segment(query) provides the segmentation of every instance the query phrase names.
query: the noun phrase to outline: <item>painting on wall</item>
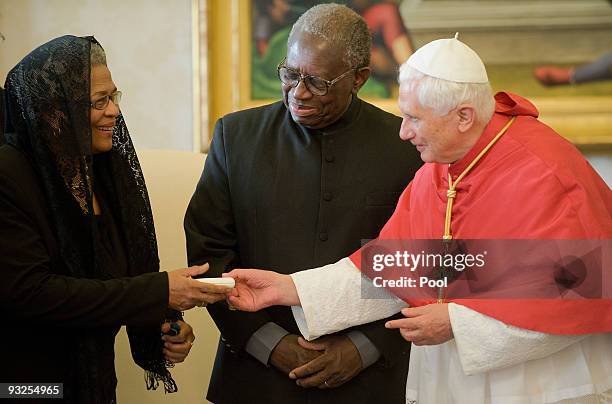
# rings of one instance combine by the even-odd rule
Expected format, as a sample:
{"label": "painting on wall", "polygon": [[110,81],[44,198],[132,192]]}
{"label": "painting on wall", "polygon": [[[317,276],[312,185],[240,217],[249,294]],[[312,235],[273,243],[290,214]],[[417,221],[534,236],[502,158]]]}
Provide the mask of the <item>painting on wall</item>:
{"label": "painting on wall", "polygon": [[[398,67],[415,49],[432,40],[452,36],[459,31],[459,38],[479,53],[486,65],[493,90],[514,92],[532,99],[540,110],[542,119],[577,144],[612,144],[612,3],[607,0],[519,0],[511,2],[499,0],[339,0],[363,16],[372,34],[371,78],[360,92],[360,96],[391,112],[398,113],[396,102],[398,93],[397,78]],[[252,106],[279,99],[280,87],[275,68],[286,54],[286,45],[291,26],[304,11],[322,1],[304,0],[239,0],[239,45],[241,57],[239,71],[242,76],[241,106]]]}
{"label": "painting on wall", "polygon": [[[252,4],[251,83],[251,98],[256,99],[270,99],[278,96],[279,84],[276,75],[276,66],[285,56],[287,49],[287,41],[291,27],[302,13],[311,7],[322,2],[309,0],[253,0]],[[396,86],[398,66],[412,53],[413,49],[406,26],[402,20],[399,8],[399,2],[388,1],[349,0],[342,2],[363,16],[372,34],[372,54],[371,61],[372,75],[360,93],[364,97],[383,99],[396,98]]]}

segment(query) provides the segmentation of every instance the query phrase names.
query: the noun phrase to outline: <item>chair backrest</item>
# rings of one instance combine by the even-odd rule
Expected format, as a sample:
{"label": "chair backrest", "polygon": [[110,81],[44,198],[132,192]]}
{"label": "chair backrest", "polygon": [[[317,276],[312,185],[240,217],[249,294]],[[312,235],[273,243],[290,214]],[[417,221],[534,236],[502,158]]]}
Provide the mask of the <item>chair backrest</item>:
{"label": "chair backrest", "polygon": [[[198,153],[170,150],[143,150],[138,152],[152,207],[159,249],[161,269],[168,270],[182,268],[187,265],[183,220],[186,209],[202,171],[206,155]],[[190,354],[184,363],[177,365],[171,372],[179,387],[179,392],[165,396],[162,385],[154,392],[146,391],[143,379],[143,371],[133,363],[126,334],[123,328],[116,344],[116,365],[118,380],[118,402],[133,403],[204,403],[216,350],[219,332],[205,309],[195,308],[185,313],[185,319],[194,329],[196,340]]]}

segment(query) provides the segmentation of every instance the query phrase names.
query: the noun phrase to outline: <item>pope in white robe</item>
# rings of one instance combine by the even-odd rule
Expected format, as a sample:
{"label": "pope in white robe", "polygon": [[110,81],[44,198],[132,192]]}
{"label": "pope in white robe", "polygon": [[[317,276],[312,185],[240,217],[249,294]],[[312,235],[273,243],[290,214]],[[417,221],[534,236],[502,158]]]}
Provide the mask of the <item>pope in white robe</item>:
{"label": "pope in white robe", "polygon": [[[609,271],[612,228],[612,192],[573,146],[536,119],[538,110],[524,98],[500,92],[490,104],[455,98],[450,107],[426,101],[435,86],[423,84],[432,78],[489,90],[485,67],[477,54],[456,38],[433,41],[412,55],[401,70],[399,106],[405,119],[399,136],[414,143],[426,163],[400,198],[397,209],[381,233],[379,240],[416,239],[459,239],[600,240],[603,253],[601,295],[579,300],[541,299],[492,300],[462,299],[424,301],[398,298],[396,292],[375,287],[361,261],[361,250],[333,264],[288,275],[240,268],[229,273],[238,283],[228,302],[242,310],[257,310],[272,305],[290,305],[303,337],[309,340],[356,325],[382,319],[401,311],[406,318],[387,322],[387,328],[398,328],[405,339],[413,343],[406,389],[406,402],[423,404],[468,403],[583,403],[612,402],[612,306]],[[291,372],[295,378],[316,372],[307,364]]]}

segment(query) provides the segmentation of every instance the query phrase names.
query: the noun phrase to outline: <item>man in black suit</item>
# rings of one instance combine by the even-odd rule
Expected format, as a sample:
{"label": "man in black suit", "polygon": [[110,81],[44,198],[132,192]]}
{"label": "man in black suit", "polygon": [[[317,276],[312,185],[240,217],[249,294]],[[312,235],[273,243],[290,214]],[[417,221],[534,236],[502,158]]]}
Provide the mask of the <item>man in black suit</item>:
{"label": "man in black suit", "polygon": [[[361,240],[375,237],[392,213],[399,196],[421,163],[418,152],[398,138],[401,119],[359,99],[357,93],[369,77],[370,34],[363,19],[345,6],[326,4],[312,7],[295,23],[289,37],[287,57],[279,64],[278,73],[282,85],[283,101],[227,115],[218,121],[204,171],[186,213],[185,224],[189,264],[209,262],[212,267],[206,276],[221,276],[222,272],[238,267],[264,268],[289,273],[334,262],[359,248]],[[208,306],[208,310],[222,333],[207,398],[214,403],[404,403],[409,347],[398,334],[386,330],[382,321],[367,324],[309,343],[297,338],[300,333],[288,308],[274,307],[255,313],[233,311],[223,302]],[[317,371],[297,381],[287,377],[291,370],[312,361]]]}

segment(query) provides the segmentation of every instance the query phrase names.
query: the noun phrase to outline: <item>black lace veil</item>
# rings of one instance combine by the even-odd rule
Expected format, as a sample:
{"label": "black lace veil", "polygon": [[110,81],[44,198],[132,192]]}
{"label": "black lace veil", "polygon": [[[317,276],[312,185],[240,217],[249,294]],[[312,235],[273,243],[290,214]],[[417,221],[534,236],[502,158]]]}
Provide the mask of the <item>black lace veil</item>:
{"label": "black lace veil", "polygon": [[[62,258],[72,277],[107,279],[112,276],[97,264],[95,252],[92,195],[93,186],[103,187],[105,195],[110,195],[108,202],[121,230],[127,253],[128,276],[159,271],[159,261],[151,209],[142,171],[122,115],[117,118],[113,134],[113,150],[94,157],[91,150],[90,103],[90,44],[98,42],[92,37],[63,36],[55,39],[34,50],[9,72],[5,85],[6,115],[6,142],[21,150],[31,161],[38,173],[48,203]],[[127,328],[134,360],[146,371],[147,388],[155,388],[161,380],[167,391],[176,391],[176,385],[167,370],[163,358],[159,326]],[[97,350],[96,336],[84,331],[78,338],[77,357],[68,359],[75,361],[74,369],[79,385],[75,397],[78,402],[99,402],[95,387],[105,381],[95,380],[97,374],[89,365]]]}

